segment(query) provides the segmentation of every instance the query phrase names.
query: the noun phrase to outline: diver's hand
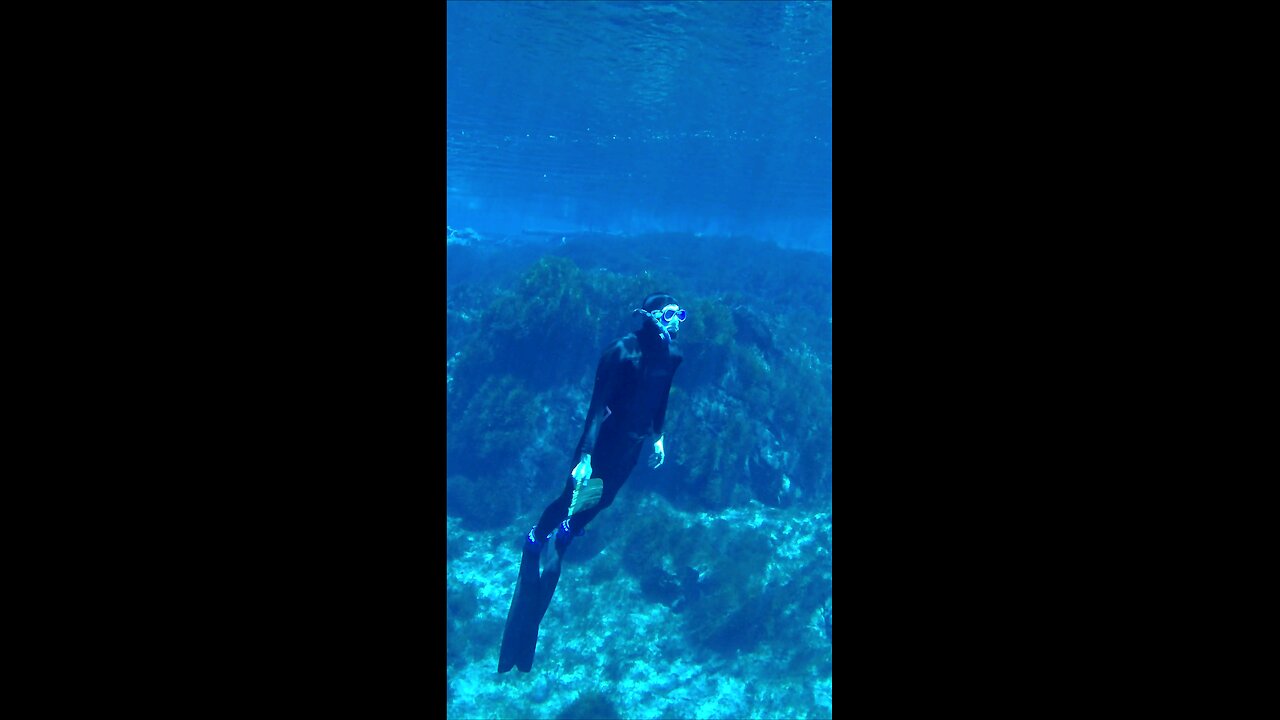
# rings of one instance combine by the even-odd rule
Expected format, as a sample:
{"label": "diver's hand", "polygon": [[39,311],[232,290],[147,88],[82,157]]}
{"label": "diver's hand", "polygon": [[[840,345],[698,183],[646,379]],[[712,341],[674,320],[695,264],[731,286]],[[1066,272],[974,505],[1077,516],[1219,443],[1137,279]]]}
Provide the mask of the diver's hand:
{"label": "diver's hand", "polygon": [[576,467],[572,470],[571,474],[575,481],[579,482],[585,479],[590,479],[592,470],[590,458],[590,454],[584,454]]}
{"label": "diver's hand", "polygon": [[650,459],[650,466],[655,469],[661,465],[662,465],[665,459],[665,453],[663,445],[663,436],[660,436],[653,446],[653,454]]}

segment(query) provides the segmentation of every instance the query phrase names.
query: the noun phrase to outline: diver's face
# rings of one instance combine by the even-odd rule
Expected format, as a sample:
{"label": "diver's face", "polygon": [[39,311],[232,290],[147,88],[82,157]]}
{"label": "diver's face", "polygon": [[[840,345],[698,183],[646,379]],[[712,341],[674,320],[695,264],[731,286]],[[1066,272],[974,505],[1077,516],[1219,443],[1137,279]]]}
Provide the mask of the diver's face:
{"label": "diver's face", "polygon": [[670,304],[657,311],[653,311],[651,315],[658,326],[660,331],[664,338],[668,340],[679,330],[679,325],[686,319],[686,311],[674,304]]}

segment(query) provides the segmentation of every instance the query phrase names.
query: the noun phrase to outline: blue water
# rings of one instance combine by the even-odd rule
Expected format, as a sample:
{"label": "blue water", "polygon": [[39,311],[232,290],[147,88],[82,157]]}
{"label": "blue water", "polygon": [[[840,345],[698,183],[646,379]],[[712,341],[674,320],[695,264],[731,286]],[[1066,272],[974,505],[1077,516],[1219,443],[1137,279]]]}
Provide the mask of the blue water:
{"label": "blue water", "polygon": [[[716,2],[447,2],[447,584],[447,718],[832,718],[832,547],[831,2],[720,1]],[[674,377],[664,429],[666,463],[654,469],[642,458],[611,505],[593,520],[564,556],[564,572],[542,623],[532,672],[496,673],[498,652],[519,566],[524,533],[562,489],[582,427],[600,351],[635,324],[634,307],[654,291],[671,292],[689,315],[676,337],[685,359]]]}
{"label": "blue water", "polygon": [[788,246],[831,251],[831,3],[724,1],[716,2],[447,2],[447,209],[449,226],[511,235],[522,231],[677,232],[754,236]]}

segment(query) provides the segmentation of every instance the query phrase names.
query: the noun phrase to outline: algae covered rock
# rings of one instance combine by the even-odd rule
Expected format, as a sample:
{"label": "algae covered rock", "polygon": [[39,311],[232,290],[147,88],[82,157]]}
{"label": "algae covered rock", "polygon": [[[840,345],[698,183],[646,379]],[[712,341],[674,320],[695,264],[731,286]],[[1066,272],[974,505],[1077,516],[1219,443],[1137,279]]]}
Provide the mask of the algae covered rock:
{"label": "algae covered rock", "polygon": [[588,692],[582,694],[558,715],[556,720],[621,720],[621,717],[609,696],[599,692]]}
{"label": "algae covered rock", "polygon": [[507,525],[515,519],[515,506],[510,500],[509,495],[495,482],[473,479],[469,476],[455,475],[448,478],[446,482],[446,494],[447,512],[460,520],[463,526],[469,529],[482,530],[497,528]]}

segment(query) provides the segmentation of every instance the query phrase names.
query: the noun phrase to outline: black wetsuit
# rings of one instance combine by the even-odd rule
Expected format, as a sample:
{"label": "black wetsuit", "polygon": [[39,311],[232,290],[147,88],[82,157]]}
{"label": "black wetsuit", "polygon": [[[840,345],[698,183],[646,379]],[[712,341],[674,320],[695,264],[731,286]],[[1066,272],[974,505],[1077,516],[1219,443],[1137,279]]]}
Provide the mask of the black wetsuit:
{"label": "black wetsuit", "polygon": [[[579,533],[601,509],[609,506],[635,466],[648,438],[662,434],[671,380],[683,357],[674,343],[663,339],[651,324],[646,324],[643,328],[612,343],[601,356],[583,433],[572,457],[570,467],[575,467],[585,453],[591,455],[592,477],[602,479],[602,495],[595,506],[575,514],[569,523],[573,534]],[[546,539],[567,517],[575,482],[571,472],[561,495],[546,508],[524,543],[520,571],[502,642],[498,671],[507,672],[513,665],[526,672],[531,669],[539,625],[554,592],[560,573],[559,558],[571,538],[556,536],[556,557],[540,572],[540,555]]]}
{"label": "black wetsuit", "polygon": [[[671,381],[683,355],[673,342],[664,341],[655,333],[629,334],[611,344],[602,355],[598,365],[593,392],[582,435],[571,459],[571,467],[576,465],[585,453],[591,455],[592,476],[603,480],[602,497],[597,505],[574,516],[572,524],[575,531],[582,529],[601,510],[609,506],[635,466],[648,438],[662,435]],[[535,537],[546,537],[566,516],[576,482],[570,473],[561,495],[545,509],[536,526]]]}

